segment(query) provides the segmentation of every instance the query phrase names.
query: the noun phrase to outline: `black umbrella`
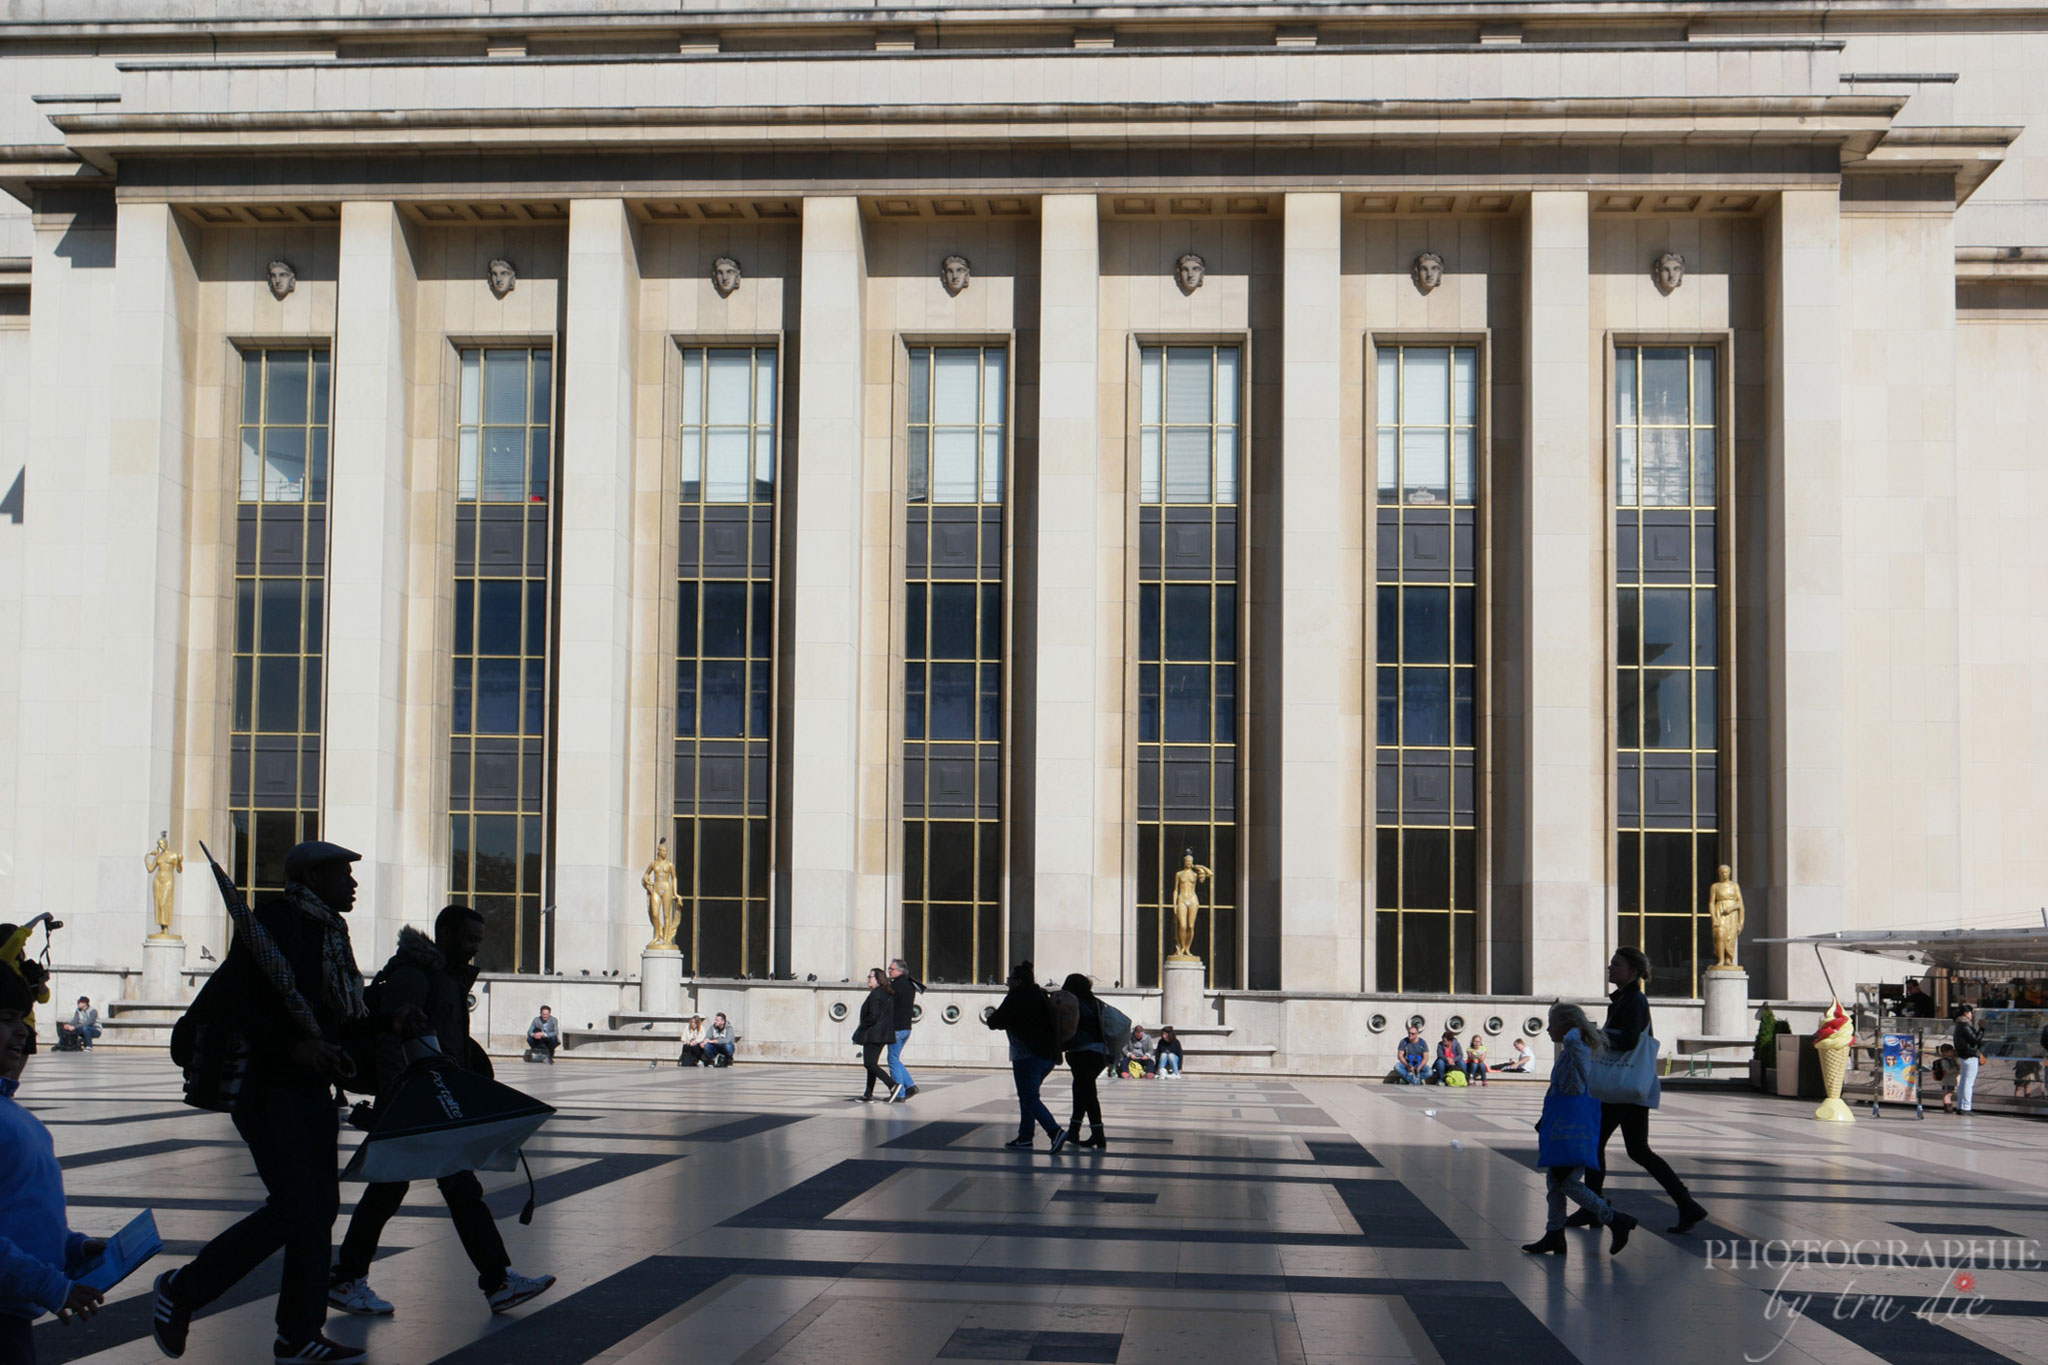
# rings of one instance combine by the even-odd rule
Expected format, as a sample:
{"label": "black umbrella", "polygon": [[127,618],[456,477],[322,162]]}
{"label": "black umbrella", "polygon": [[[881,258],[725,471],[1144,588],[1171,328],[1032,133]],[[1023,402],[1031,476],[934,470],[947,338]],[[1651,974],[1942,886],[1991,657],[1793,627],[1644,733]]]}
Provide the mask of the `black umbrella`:
{"label": "black umbrella", "polygon": [[342,1179],[379,1183],[435,1179],[471,1170],[513,1170],[521,1163],[521,1146],[556,1110],[512,1088],[461,1069],[437,1054],[413,1065],[377,1109],[375,1124],[342,1173]]}

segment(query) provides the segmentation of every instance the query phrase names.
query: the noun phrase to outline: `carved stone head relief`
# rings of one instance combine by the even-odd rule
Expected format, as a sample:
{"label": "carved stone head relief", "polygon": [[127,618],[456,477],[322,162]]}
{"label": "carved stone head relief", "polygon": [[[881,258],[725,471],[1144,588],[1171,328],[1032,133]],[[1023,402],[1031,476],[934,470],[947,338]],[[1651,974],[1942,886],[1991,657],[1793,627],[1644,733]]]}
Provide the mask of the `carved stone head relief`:
{"label": "carved stone head relief", "polygon": [[742,267],[736,259],[728,256],[720,256],[714,260],[711,273],[711,279],[715,288],[722,298],[729,297],[740,287],[743,277]]}
{"label": "carved stone head relief", "polygon": [[944,287],[950,296],[957,296],[970,286],[972,278],[972,267],[968,259],[958,254],[945,256],[941,264],[940,276]]}
{"label": "carved stone head relief", "polygon": [[297,278],[295,268],[288,262],[281,260],[272,260],[267,267],[267,276],[269,287],[275,299],[281,301],[295,291]]}
{"label": "carved stone head relief", "polygon": [[1184,295],[1190,295],[1203,285],[1206,275],[1206,263],[1199,254],[1189,253],[1179,257],[1175,265],[1174,274],[1176,284]]}
{"label": "carved stone head relief", "polygon": [[1442,257],[1433,251],[1425,251],[1418,255],[1411,264],[1411,279],[1420,293],[1427,295],[1440,286],[1443,280],[1444,264]]}
{"label": "carved stone head relief", "polygon": [[1683,256],[1674,252],[1665,252],[1657,257],[1651,269],[1652,280],[1661,293],[1667,296],[1681,286],[1684,280],[1686,264]]}
{"label": "carved stone head relief", "polygon": [[487,267],[487,280],[494,297],[502,299],[515,290],[517,283],[517,273],[510,261],[500,258],[491,260]]}

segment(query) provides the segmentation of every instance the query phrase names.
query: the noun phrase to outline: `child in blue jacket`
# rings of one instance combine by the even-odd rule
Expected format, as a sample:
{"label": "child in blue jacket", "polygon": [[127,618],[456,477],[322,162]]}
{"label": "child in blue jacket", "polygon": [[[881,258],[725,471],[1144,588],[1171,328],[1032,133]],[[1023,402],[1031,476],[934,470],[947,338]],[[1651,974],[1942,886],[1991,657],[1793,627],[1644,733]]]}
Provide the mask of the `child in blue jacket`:
{"label": "child in blue jacket", "polygon": [[31,1322],[47,1310],[64,1322],[91,1317],[103,1300],[100,1291],[72,1279],[101,1254],[105,1244],[68,1230],[61,1172],[47,1129],[14,1100],[33,1032],[24,1020],[33,1003],[27,985],[13,972],[0,969],[0,1365],[35,1365]]}

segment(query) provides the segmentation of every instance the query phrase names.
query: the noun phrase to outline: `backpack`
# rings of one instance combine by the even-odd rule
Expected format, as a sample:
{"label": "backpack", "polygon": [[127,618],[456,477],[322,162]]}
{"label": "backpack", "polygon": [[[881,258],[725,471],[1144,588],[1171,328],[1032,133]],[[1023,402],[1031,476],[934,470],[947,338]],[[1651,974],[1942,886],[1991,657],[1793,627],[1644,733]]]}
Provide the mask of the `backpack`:
{"label": "backpack", "polygon": [[1452,1070],[1447,1073],[1444,1079],[1447,1086],[1454,1087],[1465,1087],[1469,1085],[1469,1080],[1465,1073],[1459,1070]]}
{"label": "backpack", "polygon": [[1110,1056],[1114,1058],[1120,1055],[1128,1045],[1133,1026],[1132,1020],[1114,1005],[1106,1001],[1098,1000],[1099,1022],[1102,1035]]}
{"label": "backpack", "polygon": [[1078,1029],[1080,1017],[1080,1002],[1077,996],[1065,990],[1058,990],[1050,993],[1050,1000],[1053,1028],[1056,1044],[1062,1048],[1073,1039]]}

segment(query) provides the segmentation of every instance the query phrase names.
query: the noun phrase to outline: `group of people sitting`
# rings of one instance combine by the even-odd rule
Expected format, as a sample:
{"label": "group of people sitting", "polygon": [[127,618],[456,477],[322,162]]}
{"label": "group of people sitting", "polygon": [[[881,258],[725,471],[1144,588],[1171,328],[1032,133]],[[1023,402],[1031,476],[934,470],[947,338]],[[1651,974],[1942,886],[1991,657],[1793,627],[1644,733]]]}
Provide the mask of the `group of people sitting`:
{"label": "group of people sitting", "polygon": [[1120,1052],[1110,1073],[1110,1079],[1179,1078],[1182,1074],[1184,1048],[1171,1026],[1164,1026],[1157,1038],[1148,1035],[1142,1025],[1133,1024],[1128,1045]]}
{"label": "group of people sitting", "polygon": [[677,1066],[725,1067],[731,1065],[734,1059],[738,1035],[724,1012],[718,1012],[712,1019],[708,1029],[701,1013],[691,1014],[683,1030]]}
{"label": "group of people sitting", "polygon": [[1419,1025],[1410,1023],[1396,1053],[1396,1077],[1405,1084],[1486,1085],[1490,1072],[1523,1073],[1530,1071],[1534,1057],[1521,1037],[1514,1038],[1512,1055],[1504,1062],[1489,1065],[1486,1045],[1481,1035],[1475,1032],[1462,1047],[1454,1031],[1446,1029],[1433,1050],[1422,1038]]}

